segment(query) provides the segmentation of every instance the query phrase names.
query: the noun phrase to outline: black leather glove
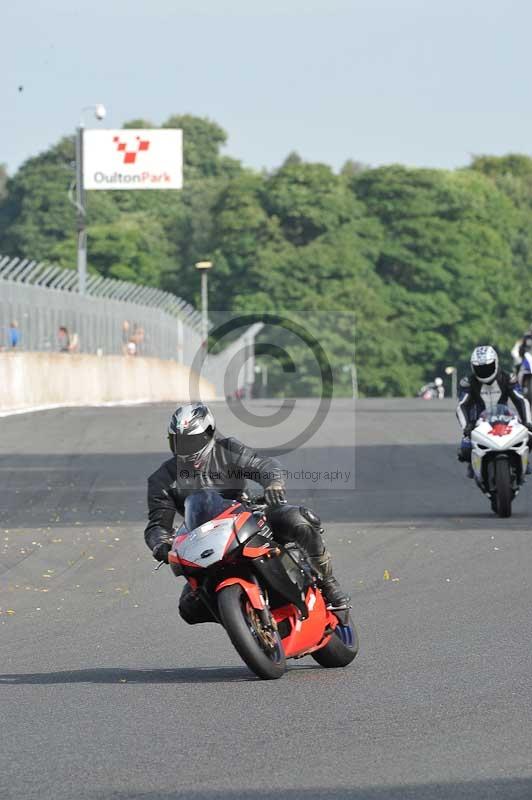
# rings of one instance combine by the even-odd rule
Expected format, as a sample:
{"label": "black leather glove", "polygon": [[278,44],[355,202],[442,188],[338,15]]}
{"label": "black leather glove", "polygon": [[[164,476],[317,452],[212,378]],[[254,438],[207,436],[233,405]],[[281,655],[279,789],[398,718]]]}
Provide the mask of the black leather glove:
{"label": "black leather glove", "polygon": [[277,506],[286,503],[286,497],[285,488],[282,482],[278,481],[275,481],[265,488],[264,493],[265,501],[268,506]]}
{"label": "black leather glove", "polygon": [[171,549],[171,544],[166,541],[162,541],[155,546],[152,550],[152,554],[155,560],[168,564],[168,555]]}
{"label": "black leather glove", "polygon": [[473,423],[469,423],[464,427],[463,432],[463,437],[465,438],[469,438],[475,426],[475,424]]}

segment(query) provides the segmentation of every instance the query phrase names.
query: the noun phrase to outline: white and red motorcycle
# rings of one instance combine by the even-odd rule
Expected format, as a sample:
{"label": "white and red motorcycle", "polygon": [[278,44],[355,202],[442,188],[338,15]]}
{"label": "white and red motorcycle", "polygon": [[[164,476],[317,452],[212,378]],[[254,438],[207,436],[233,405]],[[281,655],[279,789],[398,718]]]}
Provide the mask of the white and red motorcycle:
{"label": "white and red motorcycle", "polygon": [[529,431],[506,405],[497,405],[494,409],[482,412],[471,434],[472,451],[471,456],[471,463],[477,485],[490,498],[492,510],[500,517],[510,517],[512,512],[512,503],[525,479],[529,455]]}

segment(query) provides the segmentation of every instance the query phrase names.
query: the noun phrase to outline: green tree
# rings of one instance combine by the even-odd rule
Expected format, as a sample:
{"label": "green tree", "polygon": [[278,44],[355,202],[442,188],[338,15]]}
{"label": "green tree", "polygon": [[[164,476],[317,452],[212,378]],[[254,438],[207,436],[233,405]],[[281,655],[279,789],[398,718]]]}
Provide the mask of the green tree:
{"label": "green tree", "polygon": [[447,363],[462,363],[474,345],[482,341],[492,341],[504,350],[509,346],[516,327],[516,309],[519,305],[519,276],[512,259],[512,245],[518,233],[518,216],[511,202],[483,176],[469,172],[452,173],[433,170],[413,170],[395,166],[366,172],[352,180],[351,185],[358,198],[364,201],[369,213],[376,215],[385,228],[385,239],[375,268],[389,287],[391,302],[397,315],[397,327],[402,336],[405,359],[414,377],[416,365],[421,365],[426,375],[436,374]]}
{"label": "green tree", "polygon": [[[70,199],[75,185],[74,154],[74,139],[67,136],[56,145],[40,155],[25,162],[18,171],[7,183],[7,195],[0,204],[0,250],[8,253],[28,256],[38,259],[50,259],[57,245],[66,240],[74,241],[76,229],[76,211]],[[97,192],[98,198],[90,198],[88,203],[90,219],[95,222],[109,222],[118,217],[118,211],[109,193]]]}
{"label": "green tree", "polygon": [[[88,228],[88,264],[90,271],[104,276],[151,286],[159,287],[162,272],[169,267],[170,262],[169,247],[161,225],[150,216],[143,214],[129,214],[114,222],[93,225]],[[67,268],[75,265],[75,241],[71,239],[60,242],[52,252],[52,260]]]}
{"label": "green tree", "polygon": [[521,286],[521,303],[516,307],[516,311],[521,313],[523,324],[529,325],[531,317],[528,298],[532,290],[532,157],[516,154],[511,154],[504,157],[480,156],[473,159],[470,169],[489,178],[497,189],[508,197],[518,212],[518,231],[512,242],[513,257],[514,263],[518,269]]}
{"label": "green tree", "polygon": [[218,124],[208,119],[185,114],[186,115],[172,115],[163,124],[163,128],[178,128],[183,130],[184,174],[185,181],[200,177],[210,177],[224,175],[233,175],[240,170],[240,161],[219,154],[221,147],[225,145],[227,140],[227,134]]}
{"label": "green tree", "polygon": [[307,244],[320,235],[336,228],[361,213],[361,206],[357,204],[345,181],[335,175],[329,167],[322,164],[300,163],[289,163],[266,179],[263,195],[263,203],[266,210],[271,216],[276,216],[280,221],[284,236],[292,243],[298,246]]}

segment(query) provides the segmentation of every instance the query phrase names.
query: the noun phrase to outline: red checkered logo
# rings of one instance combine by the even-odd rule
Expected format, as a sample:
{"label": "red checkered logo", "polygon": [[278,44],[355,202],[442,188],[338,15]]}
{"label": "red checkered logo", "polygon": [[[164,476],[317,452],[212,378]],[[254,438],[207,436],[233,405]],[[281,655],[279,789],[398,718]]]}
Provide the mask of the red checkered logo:
{"label": "red checkered logo", "polygon": [[114,136],[113,141],[116,146],[116,150],[123,155],[123,164],[135,164],[136,162],[137,156],[140,152],[149,150],[150,144],[149,140],[142,139],[137,135],[134,142],[123,142],[119,136]]}

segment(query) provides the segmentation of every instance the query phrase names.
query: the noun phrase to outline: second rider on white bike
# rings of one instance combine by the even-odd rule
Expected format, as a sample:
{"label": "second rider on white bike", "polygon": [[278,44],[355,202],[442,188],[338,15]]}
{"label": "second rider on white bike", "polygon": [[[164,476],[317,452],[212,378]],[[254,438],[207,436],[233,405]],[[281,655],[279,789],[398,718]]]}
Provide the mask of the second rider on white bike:
{"label": "second rider on white bike", "polygon": [[[471,375],[460,381],[459,401],[456,413],[463,434],[458,456],[459,460],[468,463],[467,476],[473,479],[473,471],[471,465],[471,433],[482,412],[494,410],[498,405],[507,405],[510,400],[515,408],[521,422],[532,434],[532,420],[530,404],[523,394],[519,383],[515,374],[509,374],[500,368],[498,354],[494,348],[486,345],[475,348],[471,356]],[[527,474],[532,474],[530,465],[527,469]]]}

